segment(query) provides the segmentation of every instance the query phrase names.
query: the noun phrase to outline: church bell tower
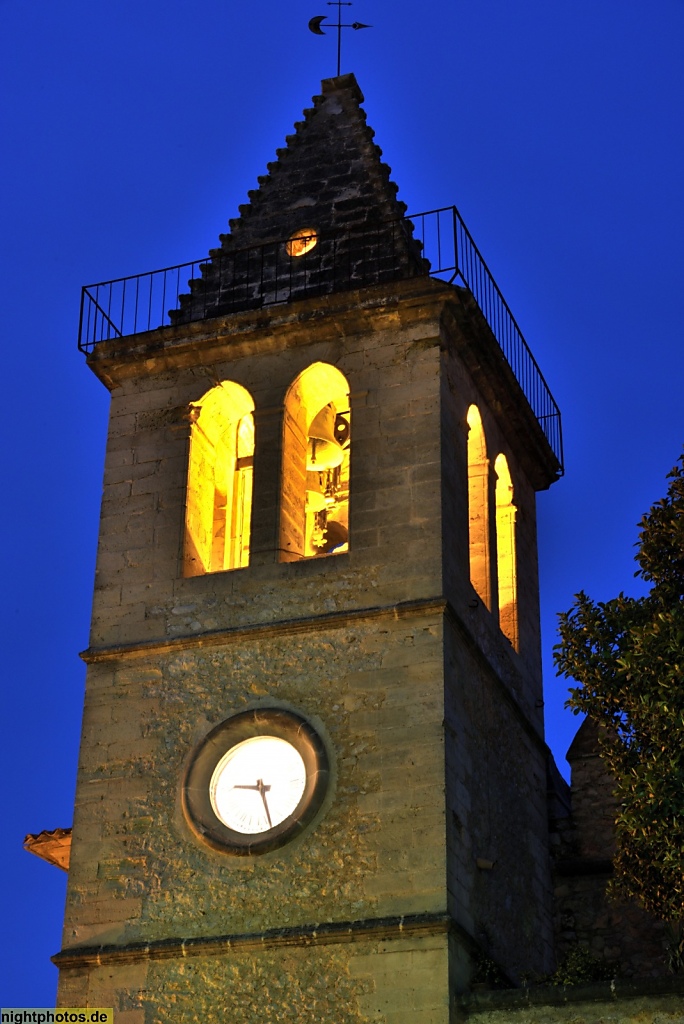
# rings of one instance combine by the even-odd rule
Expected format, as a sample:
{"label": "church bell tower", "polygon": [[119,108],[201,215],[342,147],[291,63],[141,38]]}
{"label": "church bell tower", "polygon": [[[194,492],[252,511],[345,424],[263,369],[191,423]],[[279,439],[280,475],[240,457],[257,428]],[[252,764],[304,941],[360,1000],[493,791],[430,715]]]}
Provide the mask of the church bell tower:
{"label": "church bell tower", "polygon": [[536,546],[535,491],[548,487],[562,471],[558,411],[517,326],[455,209],[408,219],[360,106],[363,98],[352,74],[328,80],[216,249],[198,263],[84,290],[81,342],[89,366],[112,394],[81,748],[60,975],[60,1005],[114,1006],[116,1024],[295,1021],[299,1024],[449,1024],[455,1000],[486,958],[514,985],[523,971],[546,971],[552,961]]}

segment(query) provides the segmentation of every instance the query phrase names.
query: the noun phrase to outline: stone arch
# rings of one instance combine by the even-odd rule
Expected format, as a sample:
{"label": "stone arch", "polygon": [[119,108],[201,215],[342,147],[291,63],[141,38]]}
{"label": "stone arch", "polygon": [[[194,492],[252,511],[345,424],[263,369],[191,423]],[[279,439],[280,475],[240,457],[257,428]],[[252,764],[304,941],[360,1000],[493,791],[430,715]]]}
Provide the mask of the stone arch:
{"label": "stone arch", "polygon": [[208,391],[198,402],[191,405],[191,429],[187,484],[184,551],[184,575],[189,576],[244,567],[249,564],[254,448],[254,401],[246,389],[233,381],[223,381]]}
{"label": "stone arch", "polygon": [[347,551],[349,523],[350,419],[349,386],[343,374],[331,364],[316,362],[307,367],[291,384],[285,397],[283,428],[279,555],[280,561],[290,561]]}
{"label": "stone arch", "polygon": [[499,624],[502,631],[516,650],[519,650],[517,572],[516,507],[514,503],[514,491],[509,467],[505,455],[499,453],[494,464],[496,479],[495,496],[496,514],[497,571],[498,593]]}
{"label": "stone arch", "polygon": [[469,558],[471,583],[486,607],[491,611],[491,585],[489,523],[489,461],[487,457],[486,442],[481,416],[478,408],[474,404],[469,407],[467,415],[468,433],[467,445],[468,471]]}

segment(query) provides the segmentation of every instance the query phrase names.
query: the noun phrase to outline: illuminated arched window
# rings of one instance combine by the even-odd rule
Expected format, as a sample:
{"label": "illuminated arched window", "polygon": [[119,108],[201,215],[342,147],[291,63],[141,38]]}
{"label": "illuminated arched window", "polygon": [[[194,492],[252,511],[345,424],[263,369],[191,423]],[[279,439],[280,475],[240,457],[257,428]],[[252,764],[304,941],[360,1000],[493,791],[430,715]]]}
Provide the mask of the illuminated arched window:
{"label": "illuminated arched window", "polygon": [[485,437],[479,410],[475,405],[471,405],[467,413],[468,433],[467,449],[468,459],[468,495],[470,580],[473,586],[486,607],[491,610],[491,595],[489,541],[489,463],[487,458]]}
{"label": "illuminated arched window", "polygon": [[300,374],[288,389],[284,408],[280,536],[280,561],[287,561],[348,551],[349,507],[350,430],[349,387],[342,373],[331,365],[319,362],[313,364]]}
{"label": "illuminated arched window", "polygon": [[513,502],[513,488],[507,460],[503,454],[499,454],[495,462],[496,484],[496,531],[499,622],[502,632],[507,636],[514,648],[518,651],[517,572],[516,539],[516,508]]}
{"label": "illuminated arched window", "polygon": [[249,557],[254,445],[254,402],[246,390],[235,382],[224,381],[206,393],[200,401],[191,407],[192,422],[190,444],[186,506],[184,558],[184,575],[189,576],[238,568],[248,565]]}

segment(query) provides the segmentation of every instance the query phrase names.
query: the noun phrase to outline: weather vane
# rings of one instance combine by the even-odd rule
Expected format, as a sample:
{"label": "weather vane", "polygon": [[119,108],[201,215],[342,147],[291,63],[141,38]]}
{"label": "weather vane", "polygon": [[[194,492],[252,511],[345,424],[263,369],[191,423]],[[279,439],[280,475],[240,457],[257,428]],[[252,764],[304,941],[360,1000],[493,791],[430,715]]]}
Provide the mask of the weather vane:
{"label": "weather vane", "polygon": [[[336,25],[330,25],[325,27],[333,27],[337,28],[337,76],[339,77],[341,73],[341,36],[343,28],[350,28],[357,30],[372,27],[372,26],[357,22],[349,24],[343,24],[341,21],[341,6],[352,6],[351,0],[328,0],[328,6],[338,6],[338,21]],[[321,27],[321,23],[327,19],[327,16],[316,16],[309,20],[308,27],[314,34],[325,35]]]}

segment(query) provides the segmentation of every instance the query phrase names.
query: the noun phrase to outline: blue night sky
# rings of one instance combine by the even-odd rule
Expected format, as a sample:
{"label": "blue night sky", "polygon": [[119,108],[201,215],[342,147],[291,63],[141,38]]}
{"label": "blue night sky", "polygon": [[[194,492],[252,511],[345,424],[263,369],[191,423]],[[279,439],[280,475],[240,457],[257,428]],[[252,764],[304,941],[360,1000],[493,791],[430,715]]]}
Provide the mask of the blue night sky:
{"label": "blue night sky", "polygon": [[[59,950],[66,875],[21,850],[24,833],[71,824],[84,675],[78,652],[87,646],[108,396],[76,349],[80,286],[203,257],[326,78],[335,72],[335,36],[315,37],[305,28],[310,17],[331,12],[323,0],[237,5],[221,0],[192,5],[177,0],[35,1],[29,5],[0,0],[3,35],[1,139],[2,269],[0,274],[5,402],[2,458],[5,583],[2,589],[5,793],[1,850],[4,888],[1,1004],[8,1006],[52,1006],[57,976],[48,956]],[[564,414],[566,477],[539,497],[541,588],[548,738],[560,765],[578,722],[563,708],[565,684],[555,679],[551,658],[557,617],[582,587],[597,600],[640,589],[632,574],[637,521],[666,488],[665,477],[682,449],[684,225],[682,135],[684,0],[594,0],[408,4],[406,0],[356,0],[350,17],[375,26],[344,40],[342,71],[354,70],[365,96],[369,122],[411,212],[456,204],[495,276]]]}

